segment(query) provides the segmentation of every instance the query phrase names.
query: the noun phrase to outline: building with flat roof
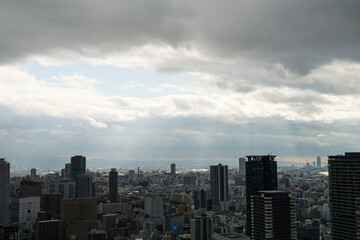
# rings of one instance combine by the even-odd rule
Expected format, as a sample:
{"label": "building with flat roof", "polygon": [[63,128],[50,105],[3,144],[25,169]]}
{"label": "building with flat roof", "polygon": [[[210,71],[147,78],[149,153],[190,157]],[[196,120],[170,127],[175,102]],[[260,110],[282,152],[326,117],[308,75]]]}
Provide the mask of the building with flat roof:
{"label": "building with flat roof", "polygon": [[277,190],[277,163],[274,155],[253,155],[247,156],[246,169],[246,213],[247,217],[246,234],[251,237],[252,220],[251,217],[252,206],[251,208],[251,196],[255,196],[259,191],[270,190]]}
{"label": "building with flat roof", "polygon": [[251,196],[251,239],[258,239],[295,240],[296,238],[295,217],[295,205],[293,197],[289,194],[285,192],[272,190],[270,191],[260,191],[255,195]]}
{"label": "building with flat roof", "polygon": [[225,202],[229,201],[229,197],[228,190],[229,192],[228,181],[228,166],[226,165],[219,164],[217,165],[211,165],[210,168],[210,172],[211,196],[214,204],[219,205],[223,202]]}
{"label": "building with flat roof", "polygon": [[360,233],[360,157],[360,152],[347,152],[343,155],[328,156],[329,186],[329,199],[331,223],[331,234],[333,240],[359,239]]}
{"label": "building with flat roof", "polygon": [[6,160],[5,162],[5,158],[0,158],[0,224],[7,225],[9,222],[9,217],[10,219],[9,212],[9,194],[10,174],[10,165]]}

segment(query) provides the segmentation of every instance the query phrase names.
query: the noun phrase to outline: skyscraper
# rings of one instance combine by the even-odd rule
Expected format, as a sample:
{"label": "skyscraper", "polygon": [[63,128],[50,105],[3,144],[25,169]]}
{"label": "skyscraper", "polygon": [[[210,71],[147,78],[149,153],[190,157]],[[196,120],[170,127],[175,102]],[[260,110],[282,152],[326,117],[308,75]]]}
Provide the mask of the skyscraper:
{"label": "skyscraper", "polygon": [[201,216],[197,216],[194,218],[190,220],[190,232],[191,240],[206,240],[211,239],[212,227],[212,222],[210,218],[203,214]]}
{"label": "skyscraper", "polygon": [[9,194],[10,174],[10,165],[4,158],[0,158],[0,224],[6,225],[9,221]]}
{"label": "skyscraper", "polygon": [[360,152],[347,152],[343,155],[329,156],[328,162],[329,172],[329,192],[330,214],[332,222],[331,227],[332,240],[359,239],[360,233],[360,222],[359,224],[360,214],[359,212],[360,208]]}
{"label": "skyscraper", "polygon": [[228,193],[228,167],[227,165],[217,164],[219,165],[214,165],[210,166],[210,172],[211,192],[211,196],[214,204],[219,205],[223,202],[225,202],[229,200]]}
{"label": "skyscraper", "polygon": [[321,157],[319,156],[317,156],[317,168],[321,168]]}
{"label": "skyscraper", "polygon": [[288,193],[279,191],[260,191],[255,195],[251,196],[251,203],[252,207],[251,212],[251,222],[252,226],[251,231],[251,239],[261,239],[292,240],[296,240],[295,215],[295,208],[294,199]]}
{"label": "skyscraper", "polygon": [[71,158],[71,180],[75,182],[76,181],[78,176],[86,173],[86,158],[85,156],[77,155],[72,157]]}
{"label": "skyscraper", "polygon": [[175,175],[176,173],[176,165],[177,164],[173,163],[171,165],[171,175]]}
{"label": "skyscraper", "polygon": [[36,177],[36,170],[37,169],[33,168],[31,170],[31,181],[35,181]]}
{"label": "skyscraper", "polygon": [[251,196],[255,196],[259,191],[272,190],[277,190],[277,163],[274,155],[253,155],[251,156],[247,156],[246,169],[246,209],[247,221],[246,232],[248,236],[251,236]]}
{"label": "skyscraper", "polygon": [[65,163],[65,176],[63,177],[67,178],[71,178],[71,163],[67,163],[66,165]]}
{"label": "skyscraper", "polygon": [[109,198],[110,202],[115,203],[117,202],[118,194],[118,173],[115,168],[112,168],[110,172],[109,173]]}
{"label": "skyscraper", "polygon": [[239,160],[239,174],[243,176],[246,174],[246,159],[244,157],[240,157]]}
{"label": "skyscraper", "polygon": [[75,190],[75,194],[76,198],[86,198],[93,197],[93,189],[92,176],[88,174],[83,174],[78,176],[75,185],[76,189]]}

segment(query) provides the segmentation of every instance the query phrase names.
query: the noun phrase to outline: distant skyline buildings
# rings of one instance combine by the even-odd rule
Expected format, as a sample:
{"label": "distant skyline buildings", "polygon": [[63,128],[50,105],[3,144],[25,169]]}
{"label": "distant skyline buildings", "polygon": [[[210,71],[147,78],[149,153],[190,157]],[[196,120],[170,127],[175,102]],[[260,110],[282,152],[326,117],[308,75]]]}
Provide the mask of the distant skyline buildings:
{"label": "distant skyline buildings", "polygon": [[317,156],[317,167],[320,168],[322,167],[321,162],[321,157],[319,156]]}
{"label": "distant skyline buildings", "polygon": [[176,164],[174,163],[173,162],[170,166],[170,171],[171,175],[175,175],[176,173]]}
{"label": "distant skyline buildings", "polygon": [[241,176],[245,176],[246,172],[246,158],[244,157],[240,157],[239,160],[239,173]]}

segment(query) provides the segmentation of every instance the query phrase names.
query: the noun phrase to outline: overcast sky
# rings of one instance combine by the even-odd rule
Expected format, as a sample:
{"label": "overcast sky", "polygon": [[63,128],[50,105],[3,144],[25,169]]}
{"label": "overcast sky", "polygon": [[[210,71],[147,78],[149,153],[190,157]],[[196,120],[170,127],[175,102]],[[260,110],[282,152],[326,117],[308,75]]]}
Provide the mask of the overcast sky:
{"label": "overcast sky", "polygon": [[18,166],[30,166],[41,163],[43,167],[68,162],[71,155],[82,154],[90,159],[123,160],[195,160],[218,159],[231,160],[249,154],[277,154],[281,160],[313,161],[317,155],[322,156],[360,150],[360,1],[306,0],[280,0],[258,1],[229,0],[225,1],[171,1],[167,0],[109,1],[80,0],[76,1],[32,1],[6,0],[0,4],[0,154]]}

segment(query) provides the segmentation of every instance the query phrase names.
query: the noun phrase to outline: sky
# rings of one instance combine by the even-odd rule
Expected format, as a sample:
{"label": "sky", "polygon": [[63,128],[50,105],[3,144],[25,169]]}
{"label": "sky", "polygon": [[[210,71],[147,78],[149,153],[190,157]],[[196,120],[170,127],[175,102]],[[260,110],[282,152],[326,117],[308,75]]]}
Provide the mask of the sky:
{"label": "sky", "polygon": [[77,154],[85,155],[95,165],[101,166],[102,161],[174,161],[235,160],[240,156],[275,153],[280,161],[313,161],[319,154],[325,160],[327,155],[341,154],[347,151],[360,151],[360,9],[360,1],[308,0],[271,0],[267,1],[221,0],[178,1],[172,0],[106,1],[83,0],[73,1],[55,1],[37,0],[31,1],[3,0],[0,14],[0,153],[17,167],[58,166],[70,161],[70,157]]}

